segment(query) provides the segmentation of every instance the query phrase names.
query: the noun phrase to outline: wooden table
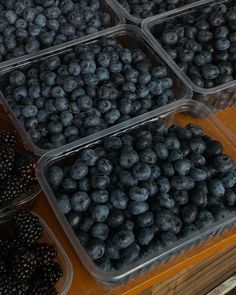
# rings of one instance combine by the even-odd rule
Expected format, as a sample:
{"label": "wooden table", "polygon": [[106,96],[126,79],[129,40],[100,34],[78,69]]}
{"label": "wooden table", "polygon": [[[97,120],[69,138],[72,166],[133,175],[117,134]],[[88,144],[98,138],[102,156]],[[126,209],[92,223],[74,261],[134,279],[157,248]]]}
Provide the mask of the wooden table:
{"label": "wooden table", "polygon": [[[132,281],[126,285],[113,289],[105,289],[94,280],[88,273],[82,265],[66,236],[54,215],[45,197],[42,193],[36,201],[33,209],[45,219],[60,241],[70,258],[73,265],[74,272],[74,276],[72,285],[68,295],[104,295],[108,294],[117,295],[139,294],[146,295],[156,294],[161,295],[203,295],[212,289],[236,272],[236,229],[229,231],[222,236],[215,238],[208,242],[193,249],[185,254],[178,257],[146,275]],[[232,132],[236,134],[236,107],[235,107],[219,113],[217,115]]]}

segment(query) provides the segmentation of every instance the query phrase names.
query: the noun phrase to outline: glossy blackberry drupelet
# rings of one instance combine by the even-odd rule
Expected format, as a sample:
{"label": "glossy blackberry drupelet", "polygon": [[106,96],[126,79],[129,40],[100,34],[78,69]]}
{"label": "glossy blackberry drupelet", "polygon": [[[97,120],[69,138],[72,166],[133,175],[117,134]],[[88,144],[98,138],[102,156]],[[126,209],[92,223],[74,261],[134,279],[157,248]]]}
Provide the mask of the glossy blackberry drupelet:
{"label": "glossy blackberry drupelet", "polygon": [[0,11],[0,30],[2,37],[0,40],[0,61],[11,59],[62,43],[94,33],[111,26],[111,15],[103,9],[103,3],[99,0],[77,1],[73,0],[53,1],[50,2],[33,0],[31,1],[18,1],[7,3],[4,1],[1,2]]}
{"label": "glossy blackberry drupelet", "polygon": [[118,0],[121,5],[125,8],[125,10],[133,16],[139,18],[146,18],[156,14],[158,14],[186,5],[194,2],[194,0],[156,0],[152,1],[146,0],[148,1],[138,0],[137,1],[131,0]]}
{"label": "glossy blackberry drupelet", "polygon": [[235,38],[236,28],[234,24],[234,20],[236,13],[234,0],[229,2],[212,6],[199,8],[196,13],[194,12],[190,13],[178,18],[175,23],[166,23],[161,33],[157,37],[167,52],[192,81],[197,86],[201,88],[212,88],[226,83],[232,81],[236,78],[235,63]]}
{"label": "glossy blackberry drupelet", "polygon": [[[49,57],[40,64],[36,62],[31,68],[27,67],[12,72],[7,78],[9,85],[5,92],[6,98],[17,117],[21,122],[35,145],[45,150],[61,147],[66,144],[90,135],[159,107],[163,106],[175,100],[173,89],[173,82],[165,65],[153,66],[146,53],[142,49],[125,47],[116,39],[99,38],[95,44],[81,44],[73,47],[70,53],[57,56]],[[99,172],[102,176],[109,175],[111,168],[108,159],[102,159],[97,163]],[[128,167],[137,160],[137,155],[124,152],[120,160],[122,166]],[[82,157],[87,167],[93,165],[98,160],[90,148]],[[155,154],[150,150],[148,154],[143,155],[148,163],[155,162]],[[86,173],[86,166],[81,173],[83,173],[74,177],[84,177]]]}
{"label": "glossy blackberry drupelet", "polygon": [[[48,168],[48,177],[51,186],[57,198],[60,210],[65,214],[75,233],[90,257],[99,267],[106,271],[122,268],[136,261],[145,255],[159,251],[164,247],[171,246],[180,238],[192,234],[200,229],[209,227],[216,221],[228,217],[236,208],[236,175],[235,164],[229,155],[224,154],[223,145],[204,134],[202,127],[192,124],[182,127],[178,125],[169,125],[154,122],[123,135],[107,137],[97,144],[81,150],[68,161],[71,165],[67,167],[54,165]],[[64,186],[64,181],[71,177],[71,171],[76,185],[75,191]],[[86,185],[81,186],[82,179]],[[66,207],[61,205],[63,196],[63,203]],[[160,74],[157,70],[154,75]]]}

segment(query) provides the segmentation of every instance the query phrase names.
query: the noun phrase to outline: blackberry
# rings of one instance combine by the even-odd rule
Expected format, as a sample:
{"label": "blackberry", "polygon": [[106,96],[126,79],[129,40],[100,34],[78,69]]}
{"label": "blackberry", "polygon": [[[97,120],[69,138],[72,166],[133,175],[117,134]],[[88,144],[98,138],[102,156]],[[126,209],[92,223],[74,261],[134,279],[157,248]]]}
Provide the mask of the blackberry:
{"label": "blackberry", "polygon": [[49,285],[46,285],[39,281],[34,284],[33,285],[30,289],[29,293],[26,294],[28,295],[57,295],[58,293],[54,287]]}
{"label": "blackberry", "polygon": [[61,267],[57,262],[53,261],[50,261],[38,268],[36,274],[36,278],[40,278],[40,282],[41,281],[44,283],[52,286],[56,284],[63,275],[63,272]]}
{"label": "blackberry", "polygon": [[33,153],[30,152],[16,153],[16,166],[18,173],[19,177],[21,178],[24,183],[27,189],[30,184],[31,186],[33,182],[36,181],[35,170],[35,161]]}
{"label": "blackberry", "polygon": [[19,244],[17,240],[9,238],[0,238],[0,253],[2,258],[4,259],[8,257],[10,252],[15,248],[19,246]]}
{"label": "blackberry", "polygon": [[40,244],[36,244],[33,248],[34,252],[35,252],[38,259],[38,263],[41,265],[43,265],[48,263],[56,258],[57,254],[56,250],[55,249],[52,245],[45,243],[38,243]]}
{"label": "blackberry", "polygon": [[0,281],[0,294],[3,295],[26,295],[30,294],[28,293],[29,287],[27,283],[21,282],[10,276],[4,276]]}
{"label": "blackberry", "polygon": [[37,217],[33,215],[29,212],[25,210],[18,210],[13,216],[13,222],[15,230],[16,236],[17,237],[19,241],[28,245],[34,244],[37,240],[39,240],[43,233],[43,228],[39,221],[38,217]]}
{"label": "blackberry", "polygon": [[12,132],[5,130],[0,133],[0,145],[8,144],[7,145],[14,148],[16,143],[16,134]]}
{"label": "blackberry", "polygon": [[0,191],[0,205],[5,205],[14,200],[20,197],[25,190],[25,186],[23,182],[20,180],[18,176],[14,175],[10,177],[8,177],[2,181]]}
{"label": "blackberry", "polygon": [[6,265],[5,261],[1,256],[0,259],[0,277],[4,274],[6,274],[7,268],[6,270]]}
{"label": "blackberry", "polygon": [[37,259],[35,254],[31,251],[25,248],[22,248],[15,250],[11,257],[11,268],[14,272],[14,276],[19,280],[24,282],[28,282],[32,277],[36,269],[37,265]]}
{"label": "blackberry", "polygon": [[14,165],[15,153],[14,148],[11,147],[5,144],[1,146],[0,147],[0,180],[2,180],[6,178],[10,174],[13,169]]}

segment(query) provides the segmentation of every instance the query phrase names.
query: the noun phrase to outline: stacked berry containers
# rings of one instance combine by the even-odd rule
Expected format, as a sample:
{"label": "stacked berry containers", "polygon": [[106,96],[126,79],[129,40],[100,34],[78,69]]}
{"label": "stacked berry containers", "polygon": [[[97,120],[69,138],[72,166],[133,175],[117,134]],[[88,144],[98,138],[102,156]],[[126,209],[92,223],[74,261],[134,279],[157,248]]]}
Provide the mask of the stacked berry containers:
{"label": "stacked berry containers", "polygon": [[[167,105],[175,100],[190,99],[193,93],[167,65],[151,45],[148,38],[140,29],[133,26],[123,25],[106,31],[73,43],[72,45],[58,51],[52,51],[47,54],[39,54],[35,57],[30,58],[15,65],[4,68],[0,74],[1,100],[4,107],[12,119],[16,128],[29,145],[36,155],[41,155],[52,149],[56,153],[60,153],[74,145],[72,141],[77,140],[78,145],[87,139],[92,140],[107,128],[129,119],[136,121],[142,114]],[[94,61],[87,67],[87,60],[83,60],[78,67],[74,67],[77,55],[76,50],[80,52],[78,56],[94,55],[94,52],[88,52],[92,47],[94,51],[100,50],[98,45],[105,44],[104,50],[108,52],[115,45],[118,51],[123,47],[129,48],[137,62],[132,67],[139,66],[139,71],[133,69],[129,71],[129,66],[130,52],[126,57],[127,49],[124,50],[123,63],[117,61],[117,51],[113,54],[114,61],[108,72],[105,57],[96,55],[97,60],[103,65],[103,74],[99,76],[102,80],[97,84],[96,77],[92,74],[85,85],[85,76],[78,75],[80,71],[94,69]],[[39,71],[40,66],[51,68],[58,67],[58,62],[65,63],[60,66],[60,76],[57,77],[55,70],[49,73],[47,85],[39,80],[38,76],[43,77]],[[64,69],[73,61],[71,70],[76,77],[71,77],[69,82],[64,76],[69,74]],[[66,112],[70,120],[75,117],[77,122],[73,121],[73,130],[71,130],[70,123],[65,122],[64,111],[68,109],[68,103],[70,113]],[[48,142],[48,137],[53,134],[63,142]],[[125,72],[131,72],[130,76],[124,80],[124,76],[120,75],[120,65]],[[68,94],[68,84],[74,86],[74,82],[78,84],[74,92]],[[44,146],[34,138],[39,134],[38,126],[40,126],[40,138],[45,142]],[[45,115],[45,107],[47,116],[44,118],[35,116],[34,112],[40,110],[41,115]],[[55,110],[55,105],[49,105],[50,100],[53,104],[56,100],[52,97],[56,97],[59,103]],[[97,106],[97,96],[102,100],[102,105]],[[29,90],[22,87],[30,81]],[[130,95],[125,101],[121,100],[125,94]],[[21,112],[23,106],[27,106],[27,112]],[[50,115],[50,129],[48,123],[47,115]],[[98,121],[90,120],[92,115]],[[148,90],[145,83],[150,81]],[[35,100],[39,109],[33,105]],[[130,80],[136,83],[124,83]],[[113,41],[106,41],[109,36]],[[137,101],[137,94],[142,102]],[[42,103],[40,98],[45,94]],[[68,100],[64,101],[64,96],[68,97]],[[19,102],[23,96],[24,102]],[[53,91],[59,88],[60,92]],[[25,129],[25,125],[29,132],[28,134]],[[62,105],[60,96],[62,92]],[[94,82],[96,86],[90,86]],[[60,78],[56,80],[55,85],[55,77]],[[53,87],[60,85],[64,87]],[[79,121],[84,122],[86,117],[86,124]],[[27,90],[30,97],[27,97]],[[27,73],[27,77],[22,72]],[[117,76],[114,71],[118,72]]]}
{"label": "stacked berry containers", "polygon": [[211,2],[213,0],[182,0],[170,1],[166,0],[148,1],[143,1],[121,0],[114,0],[113,3],[118,8],[120,12],[128,21],[130,23],[140,26],[142,23],[144,21],[150,17],[155,16],[153,15],[163,18],[167,17],[170,13],[174,13],[174,12],[178,13],[182,8],[189,7],[193,7],[202,3]]}
{"label": "stacked berry containers", "polygon": [[[70,288],[72,282],[73,276],[73,269],[70,261],[67,255],[59,242],[45,221],[35,213],[31,213],[38,218],[39,218],[39,221],[43,228],[43,234],[39,241],[37,242],[42,243],[46,243],[53,246],[57,252],[57,255],[56,262],[60,264],[61,267],[63,272],[63,276],[60,279],[56,285],[56,290],[57,288],[58,295],[66,295]],[[7,234],[11,233],[12,229],[12,222],[11,220],[13,212],[0,217],[0,227],[2,235],[5,231]]]}
{"label": "stacked berry containers", "polygon": [[[32,190],[25,193],[16,199],[10,202],[5,205],[0,206],[0,218],[5,214],[9,214],[9,211],[11,211],[17,208],[26,207],[31,207],[33,203],[35,197],[39,194],[41,190],[37,182]],[[16,133],[14,128],[10,123],[9,125],[9,120],[5,114],[0,114],[0,120],[1,124],[0,128],[0,132],[4,131],[8,131],[15,135],[16,137],[16,146],[15,151],[18,152],[24,152],[29,151],[29,147],[27,145],[24,140],[22,140],[20,136]],[[35,161],[36,163],[36,158]]]}
{"label": "stacked berry containers", "polygon": [[[214,3],[202,3],[195,7],[190,7],[177,12],[170,13],[166,18],[153,17],[143,22],[142,27],[152,41],[155,47],[170,65],[193,91],[193,98],[206,104],[213,112],[230,107],[236,103],[235,88],[235,74],[234,65],[235,61],[234,42],[233,38],[235,31],[231,14],[234,15],[234,1],[225,0],[227,1],[214,1]],[[163,43],[163,33],[165,29],[170,31],[175,28],[179,28],[179,36],[179,40],[170,41],[170,46]],[[189,32],[184,33],[180,33],[180,31],[184,28],[180,26],[186,21],[186,26],[190,27]],[[204,67],[208,67],[210,64],[210,68],[205,71]],[[217,20],[217,10],[219,13]],[[216,20],[214,24],[214,16]]]}
{"label": "stacked berry containers", "polygon": [[0,60],[0,67],[4,67],[28,58],[35,56],[39,53],[47,53],[50,49],[57,50],[62,47],[67,46],[74,40],[82,38],[88,35],[96,35],[97,32],[125,23],[125,20],[110,0],[101,1],[99,0],[93,1],[89,0],[84,2],[79,3],[73,0],[69,1],[39,1],[35,0],[29,3],[25,1],[11,2],[4,2],[0,7],[0,29],[2,36],[0,42],[0,49],[1,53]]}
{"label": "stacked berry containers", "polygon": [[[120,144],[114,139],[122,135],[128,143],[130,139],[129,135],[135,136],[139,133],[141,137],[139,143],[141,145],[145,145],[148,141],[147,132],[143,130],[158,130],[162,133],[162,129],[155,129],[161,124],[165,123],[172,128],[169,132],[174,132],[176,125],[185,126],[188,124],[196,124],[201,127],[206,135],[203,140],[210,140],[208,136],[222,144],[224,153],[228,155],[235,161],[236,139],[212,113],[206,106],[196,101],[187,101],[174,103],[164,111],[146,115],[142,122],[141,121],[135,126],[121,126],[118,128],[110,128],[107,133],[91,142],[86,142],[81,145],[74,145],[73,149],[68,151],[61,155],[54,155],[49,153],[41,158],[37,167],[37,176],[43,190],[57,217],[74,248],[82,262],[89,272],[99,281],[106,285],[113,285],[125,283],[128,280],[142,273],[145,273],[152,268],[156,267],[179,254],[184,252],[198,244],[206,241],[210,238],[221,234],[226,230],[236,225],[235,208],[235,193],[229,192],[231,201],[228,200],[232,206],[227,213],[214,211],[214,216],[208,211],[206,219],[199,216],[204,213],[200,209],[205,207],[207,202],[209,206],[214,206],[206,208],[219,208],[216,200],[209,199],[200,201],[204,203],[197,204],[200,199],[200,195],[197,195],[195,203],[199,210],[198,221],[193,225],[187,225],[186,229],[188,234],[176,237],[173,232],[161,237],[161,241],[166,243],[160,247],[160,240],[147,246],[141,246],[140,245],[148,245],[144,242],[142,234],[135,235],[135,240],[139,245],[135,244],[130,245],[133,250],[128,254],[126,253],[118,259],[117,264],[113,265],[106,264],[106,259],[96,260],[100,264],[99,268],[92,260],[105,253],[100,248],[93,247],[94,245],[88,244],[88,238],[87,231],[93,223],[90,216],[91,213],[93,218],[97,219],[99,211],[103,205],[99,206],[99,210],[85,209],[90,206],[89,198],[92,198],[92,203],[112,202],[112,206],[122,211],[126,206],[127,198],[119,194],[115,194],[108,200],[106,194],[101,194],[100,197],[92,193],[87,194],[83,192],[80,196],[73,197],[70,204],[67,197],[62,193],[61,197],[57,194],[62,191],[59,189],[62,179],[62,174],[69,170],[67,169],[77,161],[82,165],[78,157],[83,154],[85,160],[87,156],[85,150],[96,148],[97,153],[102,153],[101,146],[110,140],[114,143],[114,149],[116,144]],[[133,206],[133,203],[143,203],[145,202],[133,202],[129,204],[128,209],[125,210],[125,218],[128,218],[125,223],[125,229],[132,228],[132,223],[129,218],[144,211],[148,208]],[[157,217],[166,211],[167,207],[178,211],[177,207],[172,207],[171,202],[172,197],[170,192],[170,196],[161,204],[162,209],[155,203],[150,208],[155,211],[159,212]],[[114,233],[113,239],[115,239],[117,247],[125,248],[127,245],[120,245],[121,240],[126,243],[133,241],[133,236],[126,236],[127,232],[122,234],[122,238],[120,241],[120,236],[116,234],[120,226]],[[156,227],[157,223],[153,224],[152,213],[149,212],[144,221],[146,225],[151,224],[150,229],[156,233],[159,227],[165,231],[161,220],[158,221],[158,226]],[[188,218],[197,218],[191,205],[183,210],[181,219],[188,224],[192,222]],[[89,234],[106,240],[107,228],[104,223],[100,223],[104,226],[98,228],[95,236],[95,228]],[[221,145],[216,142],[211,142],[208,152],[216,154],[222,149]],[[115,250],[105,250],[106,255],[112,259],[117,259],[119,255]],[[58,172],[52,182],[49,183],[49,175],[55,168]],[[78,206],[88,211],[83,212],[78,212],[71,210],[72,206],[76,211],[76,197],[78,202]],[[186,196],[180,192],[177,198],[180,197],[179,202],[184,204],[186,200]],[[104,170],[107,174],[110,166],[108,161],[103,168],[95,168]],[[215,186],[212,182],[211,189],[217,194],[221,194],[222,186],[216,193]],[[130,175],[125,174],[122,181],[125,183],[130,180]],[[139,193],[144,197],[144,191],[140,192],[135,196],[130,197],[132,200],[140,197]],[[157,188],[160,192],[166,189],[166,183]],[[235,171],[232,179],[230,179],[230,186],[235,184]],[[79,187],[86,191],[86,183],[79,183]],[[124,221],[117,211],[117,223]],[[194,133],[199,134],[199,129],[190,125]],[[165,155],[160,151],[161,148],[156,150],[159,158]],[[151,161],[154,157],[142,155],[147,161]],[[73,183],[67,181],[70,190],[73,191]],[[149,233],[144,237],[150,240],[154,236]],[[164,173],[170,174],[172,170],[167,167]],[[120,177],[128,170],[120,170]],[[155,195],[155,187],[149,186],[147,188],[153,190]],[[130,165],[132,160],[124,162],[125,165]],[[117,187],[117,190],[123,190],[124,185]],[[135,216],[135,220],[139,225],[141,221]],[[183,180],[178,184],[174,184],[176,187],[183,184]],[[138,169],[135,173],[140,176],[141,171]],[[176,223],[177,228],[171,230],[178,231],[179,223]],[[201,159],[197,157],[198,164],[201,165]],[[172,157],[176,157],[178,153],[173,152]],[[90,157],[86,161],[92,161],[95,159]],[[137,259],[136,253],[140,253],[141,256]],[[183,144],[183,153],[187,152]],[[113,226],[109,217],[109,226]],[[231,161],[230,167],[235,170],[233,165]],[[161,140],[161,136],[157,136],[157,140]],[[125,258],[123,265],[119,263]],[[117,153],[113,151],[112,158]],[[87,245],[87,251],[82,245]],[[106,215],[105,210],[101,216]],[[193,197],[191,192],[189,199]],[[185,210],[187,215],[184,218]],[[82,227],[85,232],[81,232]],[[157,250],[153,250],[152,245]],[[135,262],[131,262],[134,257]],[[131,264],[126,264],[129,260]],[[95,167],[88,168],[92,170]],[[86,171],[82,169],[81,173]],[[196,174],[191,176],[195,178]],[[200,177],[197,181],[203,176],[198,175]],[[149,226],[146,228],[150,231]],[[56,167],[60,167],[59,171]],[[138,252],[142,247],[142,251]],[[188,136],[187,134],[181,136]]]}

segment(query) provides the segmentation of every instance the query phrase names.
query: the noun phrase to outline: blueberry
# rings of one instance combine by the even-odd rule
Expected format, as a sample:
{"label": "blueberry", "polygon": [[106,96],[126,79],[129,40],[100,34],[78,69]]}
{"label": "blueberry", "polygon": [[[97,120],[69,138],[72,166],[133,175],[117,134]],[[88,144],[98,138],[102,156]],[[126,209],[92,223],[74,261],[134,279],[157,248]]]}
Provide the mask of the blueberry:
{"label": "blueberry", "polygon": [[136,221],[138,226],[143,228],[144,227],[150,227],[154,222],[154,214],[150,211],[149,211],[142,213],[137,216]]}
{"label": "blueberry", "polygon": [[110,175],[113,169],[113,166],[111,162],[107,159],[99,159],[97,163],[97,169],[99,174],[102,175]]}
{"label": "blueberry", "polygon": [[224,200],[224,204],[227,206],[230,206],[231,207],[235,205],[236,201],[236,193],[231,189],[226,189],[223,199]]}
{"label": "blueberry", "polygon": [[172,189],[179,190],[189,190],[193,188],[194,188],[195,184],[194,180],[191,177],[187,176],[173,176],[171,180],[171,185]]}
{"label": "blueberry", "polygon": [[138,180],[133,176],[132,175],[131,173],[127,171],[123,171],[121,175],[120,174],[120,179],[121,183],[125,186],[130,186],[130,187],[134,186],[138,184]]}
{"label": "blueberry", "polygon": [[73,228],[77,228],[79,224],[80,220],[80,217],[78,212],[71,210],[67,216],[68,221],[71,227]]}
{"label": "blueberry", "polygon": [[107,218],[109,214],[109,208],[105,205],[97,205],[91,208],[91,215],[94,221],[99,222],[104,222]]}
{"label": "blueberry", "polygon": [[188,205],[184,206],[181,210],[181,218],[183,222],[189,224],[193,223],[196,219],[198,212],[197,207],[193,205]]}
{"label": "blueberry", "polygon": [[76,161],[76,163],[71,167],[70,172],[72,178],[76,180],[79,180],[86,176],[88,173],[88,167],[84,162],[80,161]]}
{"label": "blueberry", "polygon": [[132,173],[136,180],[137,179],[139,181],[143,181],[148,179],[149,178],[151,174],[151,170],[150,166],[144,163],[143,163],[139,162],[141,163],[137,163],[133,166],[132,171]]}
{"label": "blueberry", "polygon": [[93,103],[92,99],[88,96],[87,95],[83,95],[81,96],[77,99],[77,103],[79,107],[81,110],[82,111],[87,111],[92,108]]}
{"label": "blueberry", "polygon": [[63,170],[58,166],[53,166],[49,168],[48,173],[48,178],[49,182],[53,187],[57,187],[62,183],[64,175]]}
{"label": "blueberry", "polygon": [[214,168],[218,171],[222,173],[226,173],[230,171],[232,169],[233,165],[232,159],[228,156],[223,154],[224,155],[217,155],[213,161]]}
{"label": "blueberry", "polygon": [[168,30],[170,31],[164,31],[161,38],[162,38],[162,42],[166,45],[170,45],[172,46],[177,44],[178,40],[178,34],[174,31]]}
{"label": "blueberry", "polygon": [[156,224],[161,230],[166,231],[172,230],[174,225],[174,216],[172,212],[166,209],[164,209],[162,210],[156,214],[155,218],[155,222]]}
{"label": "blueberry", "polygon": [[181,159],[183,160],[177,160],[174,165],[175,170],[178,175],[182,176],[186,176],[189,172],[191,168],[191,164],[190,160],[186,159]]}
{"label": "blueberry", "polygon": [[168,151],[166,145],[164,143],[158,142],[160,143],[156,143],[154,146],[154,150],[156,153],[159,160],[166,160],[168,157]]}
{"label": "blueberry", "polygon": [[112,191],[110,196],[110,200],[113,206],[118,209],[126,209],[128,204],[128,198],[124,192],[120,190],[117,189]]}
{"label": "blueberry", "polygon": [[95,151],[93,150],[95,149],[91,149],[87,148],[89,149],[84,149],[81,153],[81,158],[86,164],[86,165],[90,166],[94,166],[96,163],[98,159],[98,157]]}
{"label": "blueberry", "polygon": [[137,153],[133,150],[129,150],[131,151],[123,151],[120,156],[119,160],[121,167],[129,169],[133,167],[134,165],[134,164],[138,163],[139,159],[139,157]]}
{"label": "blueberry", "polygon": [[154,236],[154,235],[153,231],[149,228],[145,228],[141,229],[137,232],[136,237],[138,244],[142,246],[146,246],[150,243]]}
{"label": "blueberry", "polygon": [[111,212],[107,220],[108,225],[112,228],[116,228],[122,225],[125,219],[125,217],[124,213],[120,210],[115,210]]}
{"label": "blueberry", "polygon": [[189,199],[188,191],[184,190],[182,191],[174,191],[172,195],[173,198],[177,204],[182,206],[183,205],[187,204]]}
{"label": "blueberry", "polygon": [[141,250],[138,244],[134,243],[133,243],[121,251],[121,258],[123,262],[127,265],[134,262],[138,260],[140,256],[140,250]]}
{"label": "blueberry", "polygon": [[129,204],[128,208],[132,215],[138,215],[143,213],[147,211],[148,211],[149,207],[147,203],[142,201],[131,201]]}
{"label": "blueberry", "polygon": [[108,238],[109,232],[109,227],[104,223],[95,223],[91,226],[90,233],[93,238],[97,238],[104,241],[105,240]]}
{"label": "blueberry", "polygon": [[120,253],[119,249],[117,249],[115,244],[114,244],[112,240],[107,240],[105,246],[106,244],[106,252],[105,252],[107,256],[111,259],[115,259],[115,260],[120,258]]}
{"label": "blueberry", "polygon": [[162,244],[163,242],[164,247],[167,247],[172,245],[177,241],[177,237],[174,232],[170,231],[166,231],[168,232],[163,232],[160,237]]}
{"label": "blueberry", "polygon": [[215,219],[211,212],[207,210],[200,210],[196,220],[195,223],[196,226],[201,229],[201,228],[205,228],[210,226],[211,225],[215,222]]}
{"label": "blueberry", "polygon": [[22,72],[17,70],[13,72],[10,76],[10,81],[11,85],[16,86],[21,86],[25,84],[26,80],[25,74]]}
{"label": "blueberry", "polygon": [[219,199],[224,196],[225,192],[225,189],[223,183],[218,179],[211,179],[208,184],[210,194],[211,193],[214,197],[215,195],[215,198]]}
{"label": "blueberry", "polygon": [[167,137],[165,140],[165,144],[167,149],[170,150],[178,149],[180,148],[180,144],[179,140],[175,137]]}
{"label": "blueberry", "polygon": [[113,109],[109,111],[105,114],[105,120],[109,125],[110,123],[110,125],[115,123],[120,117],[120,114],[119,110],[115,109]]}
{"label": "blueberry", "polygon": [[193,138],[190,142],[190,148],[192,152],[201,154],[205,151],[206,147],[206,145],[204,141],[202,139],[198,138]]}
{"label": "blueberry", "polygon": [[171,188],[170,183],[167,177],[163,176],[159,176],[161,177],[157,178],[156,183],[158,187],[158,191],[162,193],[168,193],[170,189]]}
{"label": "blueberry", "polygon": [[207,198],[207,194],[203,189],[196,187],[195,187],[193,191],[192,189],[191,198],[191,203],[198,207],[203,208],[205,208],[207,205],[208,200]]}
{"label": "blueberry", "polygon": [[96,260],[100,258],[104,255],[105,251],[105,247],[104,242],[98,239],[94,239],[90,241],[89,242],[86,247],[87,252],[90,257],[92,260]]}
{"label": "blueberry", "polygon": [[207,174],[205,170],[204,169],[196,168],[191,168],[191,170],[189,172],[189,176],[195,181],[203,181],[207,179]]}
{"label": "blueberry", "polygon": [[93,224],[94,224],[94,222],[92,218],[87,216],[85,216],[80,220],[79,225],[80,230],[82,230],[84,232],[88,232]]}
{"label": "blueberry", "polygon": [[142,187],[133,187],[129,192],[129,196],[131,200],[136,201],[145,201],[147,200],[149,196],[149,192],[146,188]]}
{"label": "blueberry", "polygon": [[66,194],[60,194],[57,198],[58,206],[60,210],[63,214],[68,214],[71,210],[71,206],[69,196]]}
{"label": "blueberry", "polygon": [[184,224],[182,228],[181,233],[184,237],[192,234],[198,230],[198,228],[193,224]]}
{"label": "blueberry", "polygon": [[91,194],[91,197],[94,202],[97,203],[105,203],[107,202],[109,198],[109,194],[107,190],[95,190],[97,191],[93,191]]}
{"label": "blueberry", "polygon": [[162,207],[167,209],[171,209],[174,208],[175,204],[175,202],[173,198],[168,194],[164,193],[158,193],[156,196],[157,201],[160,205]]}
{"label": "blueberry", "polygon": [[63,189],[67,192],[73,192],[77,190],[77,182],[71,178],[64,178],[64,179],[61,185]]}
{"label": "blueberry", "polygon": [[126,248],[133,243],[135,238],[133,232],[128,230],[124,230],[117,232],[113,237],[113,241],[117,248],[120,249],[124,249]]}

